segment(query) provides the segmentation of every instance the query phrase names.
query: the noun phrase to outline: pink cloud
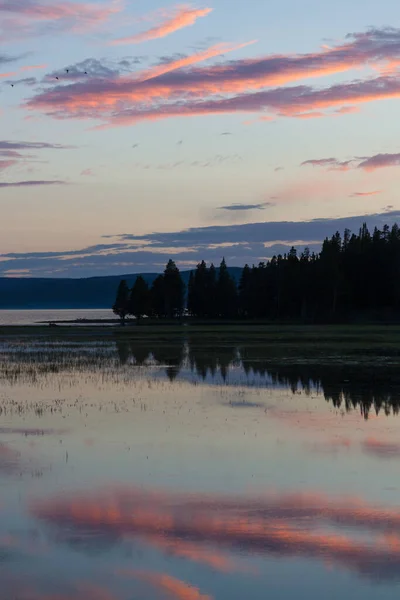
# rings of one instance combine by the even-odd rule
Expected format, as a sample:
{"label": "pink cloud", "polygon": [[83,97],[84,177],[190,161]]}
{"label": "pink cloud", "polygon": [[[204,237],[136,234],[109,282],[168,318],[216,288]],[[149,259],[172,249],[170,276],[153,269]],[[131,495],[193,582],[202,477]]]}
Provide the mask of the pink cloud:
{"label": "pink cloud", "polygon": [[199,589],[165,573],[158,573],[135,570],[126,571],[120,571],[121,574],[130,576],[144,581],[148,583],[153,587],[168,595],[171,600],[211,600],[210,596],[200,593]]}
{"label": "pink cloud", "polygon": [[[310,165],[314,167],[323,167],[329,170],[338,170],[347,171],[351,169],[361,169],[365,171],[370,172],[383,168],[400,166],[400,153],[388,154],[379,154],[368,157],[355,157],[345,161],[341,161],[335,158],[312,159],[304,161],[300,166],[305,166]],[[356,196],[371,195],[375,195],[382,192],[378,190],[373,192],[361,192],[355,193]]]}
{"label": "pink cloud", "polygon": [[122,10],[122,0],[113,0],[106,4],[89,3],[68,1],[42,2],[38,0],[20,0],[16,1],[0,0],[0,12],[2,25],[0,29],[6,37],[11,34],[32,33],[32,26],[36,23],[56,22],[64,29],[82,32],[105,22],[111,17]]}
{"label": "pink cloud", "polygon": [[0,172],[5,170],[15,165],[18,161],[13,159],[5,160],[1,160],[0,158]]}
{"label": "pink cloud", "polygon": [[80,175],[83,176],[93,176],[94,174],[91,168],[86,168],[88,169],[83,170]]}
{"label": "pink cloud", "polygon": [[358,192],[354,192],[354,193],[349,196],[351,197],[363,197],[374,196],[382,193],[382,190],[375,190],[377,191]]}
{"label": "pink cloud", "polygon": [[256,42],[254,41],[244,43],[235,45],[225,44],[217,44],[203,51],[191,55],[158,65],[138,74],[137,79],[141,81],[146,81],[176,70],[204,61],[217,56],[241,49]]}
{"label": "pink cloud", "polygon": [[378,457],[379,458],[400,458],[400,443],[396,441],[389,442],[370,437],[364,441],[363,445],[363,449],[368,453]]}
{"label": "pink cloud", "polygon": [[[87,535],[90,531],[106,532],[122,539],[136,537],[144,541],[155,536],[161,537],[166,542],[189,540],[199,548],[235,553],[240,549],[259,556],[296,557],[312,560],[323,560],[358,574],[370,577],[380,581],[398,577],[400,558],[400,512],[398,507],[370,504],[359,498],[327,496],[317,491],[305,493],[267,493],[257,496],[223,496],[191,493],[169,492],[165,490],[147,490],[143,488],[108,488],[89,494],[48,498],[31,506],[32,514],[55,527]],[[179,600],[197,600],[203,597],[198,589],[166,574],[157,574],[133,570],[124,574],[140,578]],[[391,537],[386,536],[390,529]]]}
{"label": "pink cloud", "polygon": [[210,8],[198,9],[191,8],[188,6],[181,6],[183,7],[178,7],[159,25],[141,33],[133,36],[115,39],[110,43],[114,45],[135,44],[151,40],[165,37],[183,28],[194,25],[198,18],[207,16],[214,9]]}
{"label": "pink cloud", "polygon": [[395,154],[378,154],[374,156],[369,157],[362,161],[357,167],[369,172],[382,168],[394,166],[400,166],[400,153]]}
{"label": "pink cloud", "polygon": [[[26,105],[29,109],[38,110],[56,118],[99,119],[104,123],[99,128],[134,124],[141,121],[223,114],[248,113],[261,113],[261,120],[271,120],[277,117],[308,119],[342,115],[357,111],[362,103],[400,98],[400,78],[386,76],[347,83],[336,84],[325,88],[317,88],[307,85],[271,88],[309,77],[319,77],[359,67],[369,66],[392,60],[394,54],[400,55],[400,30],[382,29],[348,36],[349,42],[314,53],[294,55],[271,55],[203,67],[193,66],[198,62],[219,55],[222,47],[218,44],[203,52],[154,67],[139,74],[91,78],[66,85],[54,84],[27,101]],[[232,50],[243,46],[227,47]],[[345,170],[346,166],[341,164],[340,169]]]}

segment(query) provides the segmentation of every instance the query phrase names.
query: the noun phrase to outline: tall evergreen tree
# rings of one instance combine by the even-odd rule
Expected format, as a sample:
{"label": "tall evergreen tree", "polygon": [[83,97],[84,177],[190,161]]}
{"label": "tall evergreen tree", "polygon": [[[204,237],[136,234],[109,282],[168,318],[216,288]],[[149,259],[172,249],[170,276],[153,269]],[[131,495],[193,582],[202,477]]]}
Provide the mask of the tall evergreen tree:
{"label": "tall evergreen tree", "polygon": [[194,314],[199,317],[203,318],[203,317],[207,316],[207,303],[208,291],[207,287],[208,283],[208,272],[206,264],[204,260],[196,266],[196,270],[194,276]]}
{"label": "tall evergreen tree", "polygon": [[150,291],[150,312],[151,316],[160,318],[165,316],[165,309],[164,286],[164,275],[159,275],[153,282]]}
{"label": "tall evergreen tree", "polygon": [[187,308],[188,312],[191,316],[195,316],[195,293],[194,276],[193,271],[190,271],[188,283],[188,287]]}
{"label": "tall evergreen tree", "polygon": [[217,301],[217,270],[212,262],[207,274],[207,289],[206,304],[207,316],[211,318],[216,317],[218,312]]}
{"label": "tall evergreen tree", "polygon": [[121,324],[124,327],[126,317],[129,313],[129,289],[126,280],[121,280],[118,288],[115,302],[112,308],[113,312],[120,318]]}
{"label": "tall evergreen tree", "polygon": [[237,290],[235,282],[230,276],[224,257],[220,265],[217,287],[217,296],[218,316],[225,318],[226,317],[233,317],[237,315]]}
{"label": "tall evergreen tree", "polygon": [[135,316],[139,321],[144,315],[148,315],[150,311],[150,295],[149,288],[146,282],[140,274],[136,279],[136,280],[131,290],[129,305],[129,313]]}
{"label": "tall evergreen tree", "polygon": [[241,277],[239,284],[238,292],[239,296],[239,311],[241,316],[252,316],[251,295],[252,289],[252,272],[248,264],[246,264],[243,269]]}
{"label": "tall evergreen tree", "polygon": [[165,312],[167,317],[171,318],[177,316],[181,316],[183,312],[184,304],[185,285],[180,275],[179,270],[174,261],[170,259],[167,264],[164,273],[164,292]]}

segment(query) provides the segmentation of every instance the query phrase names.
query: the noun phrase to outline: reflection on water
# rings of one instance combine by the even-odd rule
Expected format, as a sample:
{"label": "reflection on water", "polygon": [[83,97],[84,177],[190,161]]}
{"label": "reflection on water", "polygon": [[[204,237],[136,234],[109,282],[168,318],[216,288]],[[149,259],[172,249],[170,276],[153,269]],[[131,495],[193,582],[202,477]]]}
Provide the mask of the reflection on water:
{"label": "reflection on water", "polygon": [[312,360],[308,357],[285,357],[261,346],[225,343],[211,347],[187,336],[156,344],[124,341],[88,342],[4,341],[0,348],[0,600],[24,600],[253,599],[330,598],[394,598],[400,583],[400,490],[397,483],[400,464],[399,411],[400,376],[396,362],[359,360]]}
{"label": "reflection on water", "polygon": [[[308,361],[303,357],[302,361],[274,360],[273,356],[264,354],[264,349],[259,346],[229,345],[213,348],[192,344],[185,338],[178,338],[174,343],[145,345],[119,340],[115,342],[69,343],[46,343],[38,341],[27,345],[19,343],[5,344],[0,348],[0,378],[9,384],[24,381],[31,384],[43,385],[44,381],[53,375],[68,374],[68,385],[80,384],[80,373],[101,373],[103,380],[118,382],[124,379],[138,379],[138,367],[146,367],[145,375],[155,379],[165,376],[172,382],[178,380],[211,385],[280,388],[290,389],[293,394],[302,393],[306,394],[321,393],[334,407],[348,412],[358,408],[365,419],[372,413],[398,414],[400,406],[400,372],[398,363],[380,359],[379,364],[362,361],[347,362],[332,360],[322,362]],[[244,403],[231,400],[230,407],[241,407]]]}

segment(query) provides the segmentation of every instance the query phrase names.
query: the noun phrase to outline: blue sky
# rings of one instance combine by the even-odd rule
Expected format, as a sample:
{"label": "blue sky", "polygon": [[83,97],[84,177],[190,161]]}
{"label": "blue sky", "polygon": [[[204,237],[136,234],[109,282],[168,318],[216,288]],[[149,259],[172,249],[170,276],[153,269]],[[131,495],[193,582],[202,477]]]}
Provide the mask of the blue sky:
{"label": "blue sky", "polygon": [[[328,218],[331,232],[349,222],[355,230],[368,214],[370,225],[398,221],[397,183],[400,166],[400,144],[397,131],[400,83],[400,18],[393,0],[378,3],[298,1],[236,3],[221,0],[200,4],[166,4],[154,1],[76,2],[24,0],[0,0],[0,201],[2,205],[0,275],[79,276],[160,270],[166,257],[173,256],[181,268],[189,268],[203,258],[218,261],[225,255],[230,265],[269,259],[272,247],[284,251],[290,244],[318,246],[326,233],[319,220]],[[282,222],[301,223],[302,239],[283,238]],[[217,227],[219,239],[208,245],[210,227]],[[270,223],[260,241],[259,223]]]}

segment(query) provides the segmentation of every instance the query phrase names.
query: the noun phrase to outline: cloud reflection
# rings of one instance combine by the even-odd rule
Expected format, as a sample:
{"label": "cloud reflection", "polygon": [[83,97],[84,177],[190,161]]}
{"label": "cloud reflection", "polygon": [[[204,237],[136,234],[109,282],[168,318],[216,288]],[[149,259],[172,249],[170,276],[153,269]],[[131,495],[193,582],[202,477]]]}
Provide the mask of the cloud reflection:
{"label": "cloud reflection", "polygon": [[[334,498],[318,493],[268,494],[258,497],[232,497],[208,495],[171,493],[163,490],[155,491],[132,488],[108,488],[91,495],[56,498],[35,503],[32,507],[32,514],[54,526],[75,530],[84,536],[94,531],[113,533],[122,538],[136,537],[152,544],[159,541],[161,545],[189,543],[191,549],[202,549],[206,543],[217,551],[229,551],[236,556],[239,550],[251,554],[280,557],[299,557],[331,563],[372,579],[400,580],[400,508],[375,506],[360,499]],[[392,536],[388,542],[388,532]]]}

